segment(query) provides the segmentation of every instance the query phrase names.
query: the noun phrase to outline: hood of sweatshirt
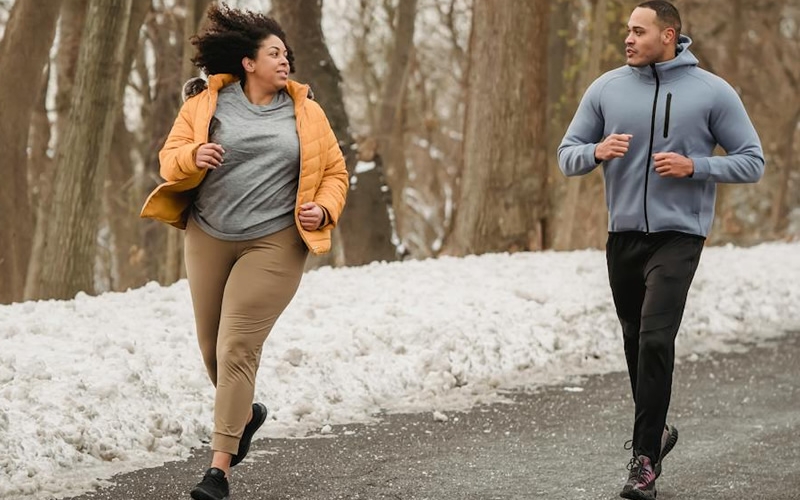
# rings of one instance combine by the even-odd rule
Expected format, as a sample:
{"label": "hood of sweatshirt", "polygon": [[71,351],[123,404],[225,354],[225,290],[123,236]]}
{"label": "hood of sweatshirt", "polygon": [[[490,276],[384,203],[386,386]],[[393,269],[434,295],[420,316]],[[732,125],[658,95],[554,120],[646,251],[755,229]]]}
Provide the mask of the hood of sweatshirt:
{"label": "hood of sweatshirt", "polygon": [[698,60],[688,49],[692,41],[687,35],[681,35],[679,38],[676,51],[676,57],[667,61],[640,67],[628,66],[642,81],[655,83],[655,77],[653,73],[653,67],[657,71],[660,82],[668,82],[684,76],[686,72],[698,65]]}

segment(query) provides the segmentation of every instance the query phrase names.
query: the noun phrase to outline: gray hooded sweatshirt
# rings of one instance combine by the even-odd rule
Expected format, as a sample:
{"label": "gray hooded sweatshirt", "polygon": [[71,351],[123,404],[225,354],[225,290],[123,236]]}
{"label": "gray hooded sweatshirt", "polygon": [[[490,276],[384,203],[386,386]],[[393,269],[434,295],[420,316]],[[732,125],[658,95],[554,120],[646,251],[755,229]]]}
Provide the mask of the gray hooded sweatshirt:
{"label": "gray hooded sweatshirt", "polygon": [[[638,231],[647,233],[672,230],[705,237],[709,233],[714,213],[716,183],[745,183],[759,181],[764,171],[764,158],[759,138],[736,91],[722,79],[698,67],[698,61],[688,49],[691,41],[687,36],[680,36],[677,56],[672,60],[643,67],[622,66],[601,76],[587,90],[558,150],[559,166],[566,176],[587,174],[597,167],[594,154],[597,143],[610,134],[631,134],[628,152],[624,156],[603,163],[610,232]],[[674,152],[690,158],[694,161],[694,175],[684,178],[665,178],[655,172],[652,156],[660,152]],[[725,150],[727,156],[712,156],[717,144]]]}

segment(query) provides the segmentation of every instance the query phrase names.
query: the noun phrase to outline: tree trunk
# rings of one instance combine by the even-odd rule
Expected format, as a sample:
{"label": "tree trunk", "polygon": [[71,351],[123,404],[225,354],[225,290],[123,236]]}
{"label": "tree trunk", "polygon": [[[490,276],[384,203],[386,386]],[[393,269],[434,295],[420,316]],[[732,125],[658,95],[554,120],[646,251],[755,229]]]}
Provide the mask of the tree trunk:
{"label": "tree trunk", "polygon": [[398,248],[393,253],[402,252],[402,235],[406,233],[406,221],[404,215],[404,192],[408,179],[408,172],[406,166],[405,141],[405,105],[409,76],[413,62],[414,38],[417,10],[417,0],[406,0],[399,3],[395,11],[394,34],[394,43],[389,58],[388,69],[384,79],[378,109],[378,120],[373,134],[377,140],[378,168],[374,169],[374,175],[383,175],[388,186],[392,206],[393,224],[392,236],[395,241],[394,246]]}
{"label": "tree trunk", "polygon": [[32,244],[33,218],[30,202],[26,167],[29,129],[32,111],[38,96],[37,92],[29,89],[39,89],[42,81],[44,68],[49,58],[49,50],[52,45],[61,0],[42,2],[34,0],[17,0],[12,8],[0,48],[0,73],[4,78],[4,85],[0,86],[0,107],[3,115],[0,121],[0,142],[3,146],[3,160],[0,164],[0,176],[4,179],[0,184],[0,277],[0,304],[23,299],[25,279]]}
{"label": "tree trunk", "polygon": [[[561,201],[561,213],[556,236],[554,240],[553,248],[560,250],[573,249],[574,245],[573,239],[578,215],[578,209],[581,199],[582,186],[587,182],[583,175],[567,181],[566,194]],[[592,4],[593,14],[591,41],[588,45],[588,67],[585,72],[581,88],[586,89],[592,80],[598,77],[600,72],[601,53],[607,33],[606,28],[607,24],[606,20],[608,0],[593,0]]]}
{"label": "tree trunk", "polygon": [[[65,0],[62,4],[59,25],[58,51],[56,57],[56,83],[57,89],[55,98],[56,114],[55,128],[56,134],[56,150],[59,143],[63,142],[69,122],[69,112],[82,33],[84,27],[88,0]],[[23,297],[27,300],[36,296],[36,290],[41,270],[42,252],[46,229],[46,215],[52,202],[52,189],[54,180],[55,164],[51,160],[44,167],[37,186],[39,192],[38,201],[34,208],[36,212],[36,221],[31,252],[28,266]]]}
{"label": "tree trunk", "polygon": [[570,49],[569,42],[572,38],[567,36],[573,23],[573,0],[559,0],[552,3],[548,34],[548,116],[549,120],[547,131],[549,172],[547,189],[550,221],[547,225],[548,230],[545,235],[546,247],[556,247],[558,238],[564,238],[564,230],[560,221],[565,195],[571,180],[564,177],[558,166],[556,152],[570,119],[567,103],[571,101],[573,88],[577,79],[568,77],[566,69],[571,67],[575,51]]}
{"label": "tree trunk", "polygon": [[[109,290],[122,291],[140,286],[148,281],[141,244],[143,227],[139,213],[145,195],[141,169],[137,169],[131,154],[135,144],[135,136],[126,128],[124,110],[119,106],[110,150],[116,152],[109,157],[108,181],[105,186],[105,205],[110,208],[105,215],[111,236],[112,268],[109,273],[110,279]],[[138,51],[142,25],[151,7],[150,0],[134,0],[132,4],[131,13],[124,51],[125,57],[118,91],[120,96],[124,95],[135,57]]]}
{"label": "tree trunk", "polygon": [[383,157],[386,164],[387,176],[395,196],[396,205],[402,195],[402,185],[407,175],[402,150],[402,130],[403,102],[406,94],[409,66],[412,60],[413,40],[415,28],[417,0],[408,0],[399,3],[395,16],[394,43],[380,99],[378,121],[375,133],[378,143],[378,153]]}
{"label": "tree trunk", "polygon": [[[185,0],[185,15],[183,20],[182,31],[184,41],[181,62],[180,81],[181,85],[190,78],[198,74],[198,70],[191,61],[195,50],[193,45],[187,42],[189,38],[197,31],[199,22],[209,3],[209,0]],[[183,263],[183,232],[177,231],[170,227],[163,227],[166,231],[166,250],[162,279],[162,283],[167,284],[173,283],[185,276],[185,267]]]}
{"label": "tree trunk", "polygon": [[38,276],[42,238],[36,228],[40,228],[40,222],[44,220],[44,208],[49,202],[54,168],[53,161],[48,153],[52,133],[52,129],[47,110],[47,93],[49,86],[49,76],[51,68],[50,65],[42,82],[38,100],[32,116],[30,134],[30,154],[27,167],[29,177],[32,181],[30,197],[32,207],[37,212],[33,223],[34,235],[27,271],[23,296],[24,301],[28,299],[28,290],[33,276]]}
{"label": "tree trunk", "polygon": [[788,205],[787,201],[793,167],[796,163],[796,156],[794,152],[795,137],[800,126],[800,111],[799,109],[783,128],[785,135],[780,141],[779,153],[781,168],[779,174],[779,178],[777,184],[777,191],[773,199],[770,216],[770,225],[772,237],[779,238],[785,230],[787,225]]}
{"label": "tree trunk", "polygon": [[[184,50],[189,38],[196,30],[186,33],[185,18],[179,18],[167,12],[159,12],[154,16],[149,17],[146,22],[148,41],[152,45],[155,57],[155,70],[154,87],[148,81],[142,85],[140,92],[144,102],[142,108],[145,136],[141,151],[144,159],[146,176],[153,181],[148,188],[160,181],[158,153],[163,146],[181,105],[182,78]],[[173,284],[182,274],[179,255],[181,233],[174,233],[176,229],[158,222],[149,220],[140,222],[143,228],[143,250],[148,277],[155,278],[163,285]],[[150,80],[148,68],[150,64],[141,52],[136,66],[141,81]],[[173,39],[182,40],[179,44],[174,44]]]}
{"label": "tree trunk", "polygon": [[[729,23],[725,28],[727,32],[726,48],[727,56],[721,62],[719,76],[729,82],[735,82],[740,80],[740,75],[742,46],[746,39],[740,35],[746,31],[745,24],[745,6],[743,0],[729,0],[728,5],[730,12]],[[715,206],[715,212],[719,214],[721,232],[726,233],[722,239],[728,239],[736,233],[735,229],[741,227],[741,222],[737,220],[735,202],[732,197],[740,187],[734,184],[720,183],[717,187]],[[711,234],[709,240],[713,241],[717,231]]]}
{"label": "tree trunk", "polygon": [[[324,109],[345,156],[346,162],[353,181],[348,197],[346,211],[339,229],[345,262],[332,262],[336,264],[361,265],[377,260],[396,260],[395,248],[391,241],[392,231],[385,198],[382,190],[384,182],[379,168],[355,171],[356,157],[348,119],[341,90],[341,75],[332,58],[326,44],[321,26],[322,0],[273,0],[273,13],[284,29],[295,55],[296,80],[310,84],[316,99]],[[311,264],[323,265],[330,262],[317,258]],[[335,248],[327,259],[334,260],[337,252]]]}
{"label": "tree trunk", "polygon": [[54,203],[49,217],[43,252],[43,261],[38,294],[40,298],[72,298],[79,291],[94,292],[94,271],[99,211],[111,138],[118,109],[120,80],[122,76],[125,43],[131,10],[131,0],[90,0],[76,74],[76,87],[81,91],[75,93],[70,114],[70,125],[57,156],[57,164]]}
{"label": "tree trunk", "polygon": [[546,146],[547,53],[549,3],[545,2],[477,0],[474,5],[472,33],[470,39],[470,60],[465,135],[465,167],[460,200],[457,210],[451,252],[458,254],[541,249],[547,201],[544,187],[547,173]]}

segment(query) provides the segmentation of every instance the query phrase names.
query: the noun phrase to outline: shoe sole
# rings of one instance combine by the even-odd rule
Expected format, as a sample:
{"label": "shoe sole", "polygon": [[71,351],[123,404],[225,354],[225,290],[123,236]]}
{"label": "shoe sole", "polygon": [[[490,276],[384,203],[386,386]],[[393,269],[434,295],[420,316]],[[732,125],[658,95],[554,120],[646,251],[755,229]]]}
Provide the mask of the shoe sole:
{"label": "shoe sole", "polygon": [[660,459],[659,461],[663,460],[667,455],[674,447],[678,440],[679,436],[677,428],[673,426],[669,426],[669,435],[661,453]]}
{"label": "shoe sole", "polygon": [[657,490],[653,489],[652,495],[648,492],[644,492],[640,490],[632,489],[627,491],[620,492],[620,497],[625,498],[631,500],[653,500],[657,498]]}
{"label": "shoe sole", "polygon": [[657,479],[661,475],[662,469],[661,465],[663,460],[676,444],[679,436],[677,427],[672,426],[668,426],[668,437],[661,452],[661,455],[659,461],[656,465],[654,471]]}
{"label": "shoe sole", "polygon": [[[255,433],[264,423],[267,417],[268,411],[265,405],[261,403],[254,403],[253,407],[260,407],[260,416],[258,420],[249,422],[246,426],[240,442],[240,446],[241,448],[237,454],[232,457],[230,466],[232,467],[240,463],[247,456],[252,439]],[[255,418],[255,410],[253,414]],[[251,430],[248,429],[249,426]]]}
{"label": "shoe sole", "polygon": [[191,498],[195,500],[229,500],[231,496],[226,496],[220,499],[207,492],[206,490],[198,487],[195,487],[190,493]]}

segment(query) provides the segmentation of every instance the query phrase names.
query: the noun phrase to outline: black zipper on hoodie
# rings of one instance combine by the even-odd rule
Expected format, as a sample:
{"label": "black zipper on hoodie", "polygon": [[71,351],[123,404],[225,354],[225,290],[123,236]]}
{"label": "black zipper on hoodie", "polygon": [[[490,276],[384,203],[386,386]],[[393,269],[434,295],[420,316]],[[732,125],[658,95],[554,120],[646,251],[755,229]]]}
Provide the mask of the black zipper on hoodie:
{"label": "black zipper on hoodie", "polygon": [[656,83],[655,93],[653,102],[650,137],[646,166],[644,192],[643,201],[645,222],[646,226],[646,233],[650,234],[649,225],[649,221],[647,209],[647,199],[649,180],[649,176],[652,160],[657,107],[660,83],[655,64],[651,64],[651,66]]}
{"label": "black zipper on hoodie", "polygon": [[669,127],[670,113],[671,107],[672,93],[667,93],[666,98],[665,120],[664,123],[664,132],[663,136],[665,139],[668,138],[669,132]]}

